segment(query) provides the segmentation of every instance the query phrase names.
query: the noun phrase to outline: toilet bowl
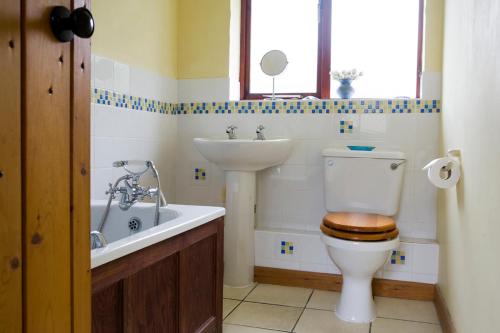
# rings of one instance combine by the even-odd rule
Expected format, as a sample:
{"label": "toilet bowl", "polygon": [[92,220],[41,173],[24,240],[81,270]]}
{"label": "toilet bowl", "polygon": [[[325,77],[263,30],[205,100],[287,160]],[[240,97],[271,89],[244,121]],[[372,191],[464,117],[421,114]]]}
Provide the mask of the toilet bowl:
{"label": "toilet bowl", "polygon": [[343,281],[340,299],[336,307],[336,314],[341,320],[358,323],[369,323],[375,319],[376,311],[372,293],[372,280],[374,275],[387,261],[392,251],[399,246],[399,232],[392,216],[396,215],[399,205],[405,161],[404,153],[387,151],[369,152],[355,152],[342,149],[324,149],[323,154],[325,161],[325,202],[328,213],[320,226],[322,232],[321,239],[326,246],[329,256],[342,274]]}
{"label": "toilet bowl", "polygon": [[376,312],[372,294],[372,279],[377,270],[381,268],[387,260],[390,255],[392,250],[398,247],[399,243],[399,237],[390,240],[374,242],[352,241],[331,237],[324,234],[320,237],[327,248],[329,256],[342,273],[343,281],[341,295],[339,302],[336,307],[336,315],[341,319],[345,321],[360,323],[368,323],[374,320],[376,316]]}
{"label": "toilet bowl", "polygon": [[398,247],[399,243],[398,230],[393,219],[388,217],[372,214],[338,213],[330,213],[325,216],[321,228],[322,234],[321,239],[326,246],[329,256],[342,273],[343,281],[340,301],[336,308],[336,314],[340,319],[351,322],[366,323],[373,321],[376,317],[376,313],[372,295],[372,279],[377,270],[381,268],[388,259],[392,250]]}

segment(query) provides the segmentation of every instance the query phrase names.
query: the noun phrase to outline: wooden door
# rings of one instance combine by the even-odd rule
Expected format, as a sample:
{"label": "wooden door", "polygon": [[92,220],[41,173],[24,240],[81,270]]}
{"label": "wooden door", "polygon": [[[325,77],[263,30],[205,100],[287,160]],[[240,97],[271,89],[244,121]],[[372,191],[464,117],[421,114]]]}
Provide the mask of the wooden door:
{"label": "wooden door", "polygon": [[83,0],[3,0],[0,4],[1,31],[0,66],[2,72],[1,95],[2,99],[0,145],[0,168],[4,176],[0,178],[0,236],[1,281],[0,286],[0,332],[90,332],[90,253],[89,249],[90,209],[89,185],[90,87],[90,41],[76,38],[70,43],[61,43],[51,33],[48,16],[55,5],[62,5],[70,9],[91,4]]}
{"label": "wooden door", "polygon": [[2,0],[0,7],[0,72],[2,76],[0,83],[0,224],[0,332],[20,332],[22,327],[22,227],[21,220],[22,216],[21,201],[21,32],[21,8],[19,0]]}

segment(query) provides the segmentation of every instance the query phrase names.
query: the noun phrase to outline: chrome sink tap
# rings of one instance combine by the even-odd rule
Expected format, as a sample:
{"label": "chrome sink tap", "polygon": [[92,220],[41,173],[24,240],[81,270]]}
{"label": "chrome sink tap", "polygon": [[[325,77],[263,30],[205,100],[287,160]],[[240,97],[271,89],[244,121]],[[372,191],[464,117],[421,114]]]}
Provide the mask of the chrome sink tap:
{"label": "chrome sink tap", "polygon": [[256,132],[257,136],[255,140],[265,140],[264,132],[262,131],[266,128],[262,125],[259,125],[257,128]]}
{"label": "chrome sink tap", "polygon": [[233,125],[229,125],[226,130],[226,134],[228,135],[228,139],[233,140],[233,139],[237,139],[236,132],[237,127]]}

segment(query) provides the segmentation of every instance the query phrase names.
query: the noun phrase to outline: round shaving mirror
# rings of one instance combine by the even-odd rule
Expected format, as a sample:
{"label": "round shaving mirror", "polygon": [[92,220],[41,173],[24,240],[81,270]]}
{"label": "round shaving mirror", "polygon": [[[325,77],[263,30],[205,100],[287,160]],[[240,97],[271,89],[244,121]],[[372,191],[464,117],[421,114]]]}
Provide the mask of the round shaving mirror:
{"label": "round shaving mirror", "polygon": [[285,53],[279,50],[271,50],[266,53],[262,58],[260,64],[262,71],[266,74],[273,77],[278,75],[282,73],[285,69],[287,67],[288,61]]}

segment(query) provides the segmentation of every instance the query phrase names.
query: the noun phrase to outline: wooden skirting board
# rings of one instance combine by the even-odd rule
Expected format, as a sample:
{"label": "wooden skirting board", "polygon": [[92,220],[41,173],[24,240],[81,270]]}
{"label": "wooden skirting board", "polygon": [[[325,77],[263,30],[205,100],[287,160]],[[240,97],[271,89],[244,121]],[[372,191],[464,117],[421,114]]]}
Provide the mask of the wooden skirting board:
{"label": "wooden skirting board", "polygon": [[[372,286],[374,296],[392,297],[412,300],[433,301],[442,327],[443,333],[456,333],[449,311],[444,298],[438,286],[433,284],[391,280],[374,278]],[[342,275],[281,269],[256,266],[254,272],[254,278],[256,282],[261,283],[310,288],[335,291],[340,291],[342,284]]]}
{"label": "wooden skirting board", "polygon": [[438,285],[436,285],[435,290],[435,295],[434,302],[436,309],[441,325],[443,333],[455,333],[457,332],[454,325],[452,321],[451,315]]}
{"label": "wooden skirting board", "polygon": [[[280,285],[302,287],[335,291],[340,291],[342,283],[342,276],[335,274],[318,273],[263,267],[255,267],[255,281],[259,283],[275,284]],[[375,278],[373,281],[373,294],[376,296],[390,297],[414,300],[435,301],[435,284],[430,284],[382,279]]]}

